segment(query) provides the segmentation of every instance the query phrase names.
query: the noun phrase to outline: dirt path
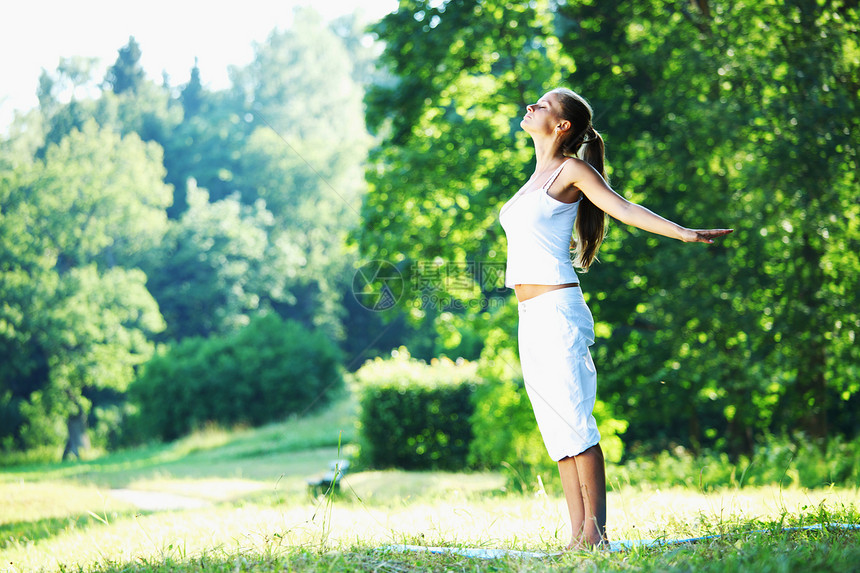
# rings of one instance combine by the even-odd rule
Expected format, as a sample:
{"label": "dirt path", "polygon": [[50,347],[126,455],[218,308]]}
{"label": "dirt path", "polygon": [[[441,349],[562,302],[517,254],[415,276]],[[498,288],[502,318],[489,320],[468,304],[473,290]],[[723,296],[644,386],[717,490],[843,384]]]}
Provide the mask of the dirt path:
{"label": "dirt path", "polygon": [[112,489],[109,494],[116,498],[136,506],[141,510],[152,511],[195,509],[211,506],[212,504],[208,500],[192,497],[168,493],[127,489]]}

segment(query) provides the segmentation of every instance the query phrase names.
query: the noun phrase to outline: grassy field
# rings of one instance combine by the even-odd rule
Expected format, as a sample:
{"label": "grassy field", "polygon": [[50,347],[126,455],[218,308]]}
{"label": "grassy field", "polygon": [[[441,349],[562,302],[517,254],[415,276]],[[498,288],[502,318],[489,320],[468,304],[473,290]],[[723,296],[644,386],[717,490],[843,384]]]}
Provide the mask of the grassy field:
{"label": "grassy field", "polygon": [[0,471],[0,571],[218,571],[349,570],[530,571],[556,570],[717,571],[847,571],[860,569],[860,531],[836,529],[785,532],[782,527],[834,522],[858,523],[858,489],[834,487],[816,490],[763,487],[706,491],[682,488],[616,487],[609,492],[610,535],[614,539],[682,538],[720,533],[724,536],[692,545],[614,552],[569,553],[542,558],[507,557],[490,561],[454,555],[397,552],[393,547],[402,544],[459,547],[504,548],[555,553],[569,538],[562,498],[545,493],[536,480],[531,494],[505,493],[503,475],[492,473],[365,471],[348,475],[338,495],[311,495],[305,480],[322,472],[342,453],[337,445],[354,439],[352,404],[344,402],[317,416],[253,430],[206,430],[172,444],[130,451],[85,462],[10,468]]}

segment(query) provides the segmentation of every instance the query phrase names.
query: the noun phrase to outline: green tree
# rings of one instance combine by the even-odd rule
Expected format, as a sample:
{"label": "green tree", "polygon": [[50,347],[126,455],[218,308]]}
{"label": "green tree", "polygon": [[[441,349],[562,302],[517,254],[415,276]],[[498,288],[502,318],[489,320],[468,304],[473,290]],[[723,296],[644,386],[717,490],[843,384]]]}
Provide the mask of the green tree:
{"label": "green tree", "polygon": [[180,97],[184,112],[184,117],[189,118],[199,113],[201,109],[203,97],[203,88],[201,82],[197,58],[195,56],[195,62],[191,72],[189,82],[183,88]]}
{"label": "green tree", "polygon": [[[266,226],[268,246],[265,266],[257,259],[248,262],[251,268],[272,274],[280,271],[281,277],[259,275],[260,284],[273,285],[255,291],[256,302],[240,313],[263,307],[276,310],[281,316],[324,328],[332,337],[343,337],[341,298],[347,293],[353,270],[350,255],[342,248],[345,232],[357,224],[359,197],[364,192],[363,167],[369,142],[363,122],[362,91],[352,78],[351,60],[341,39],[324,26],[318,15],[306,10],[297,12],[295,25],[287,30],[272,32],[265,42],[255,46],[255,58],[248,66],[232,69],[234,88],[219,92],[197,91],[194,76],[185,90],[193,90],[199,109],[189,109],[164,144],[167,181],[175,186],[175,200],[169,215],[181,221],[188,206],[186,183],[191,180],[209,192],[209,202],[234,201],[234,197],[253,210],[261,199],[274,220]],[[153,289],[159,293],[179,292],[167,285],[174,275],[166,266],[164,272],[153,265],[147,267]],[[220,328],[210,324],[206,329],[178,327],[182,332],[218,333]],[[208,283],[200,286],[201,297],[215,296]],[[199,247],[189,244],[179,248],[190,253]],[[234,300],[232,293],[221,293],[220,300]],[[173,304],[156,296],[165,309]],[[173,323],[170,311],[165,310],[168,323]],[[210,255],[201,254],[201,262]]]}
{"label": "green tree", "polygon": [[163,184],[160,149],[133,136],[123,138],[88,121],[82,132],[74,130],[57,145],[48,147],[44,160],[22,165],[3,176],[0,230],[4,246],[0,253],[0,298],[4,301],[0,315],[0,394],[7,410],[17,411],[20,423],[4,446],[26,447],[49,444],[60,437],[51,434],[64,419],[68,428],[65,455],[74,454],[86,443],[85,422],[90,404],[86,394],[100,388],[124,389],[133,378],[135,367],[151,355],[150,336],[164,327],[156,303],[146,289],[144,273],[123,264],[158,243],[166,227],[165,208],[169,202],[170,189]]}
{"label": "green tree", "polygon": [[[856,45],[857,11],[838,2],[730,6],[723,2],[697,3],[698,8],[663,2],[602,2],[593,6],[573,4],[560,9],[566,26],[562,39],[578,65],[570,83],[595,90],[593,98],[606,108],[607,131],[625,136],[609,143],[614,176],[637,190],[633,197],[691,225],[711,225],[715,216],[738,230],[726,247],[710,247],[707,254],[624,230],[613,232],[632,235],[616,242],[611,234],[601,265],[594,272],[608,287],[595,311],[613,334],[605,346],[606,382],[641,438],[658,436],[695,445],[702,440],[749,452],[755,434],[799,428],[818,437],[827,434],[827,410],[842,420],[857,389],[851,382],[857,357],[850,343],[858,318],[845,294],[857,288],[853,273],[833,272],[836,259],[842,271],[856,268],[856,202],[851,199],[857,140],[844,130],[856,122]],[[837,429],[854,433],[851,424]]]}
{"label": "green tree", "polygon": [[44,129],[44,140],[37,153],[38,157],[42,158],[49,143],[55,144],[74,129],[80,130],[87,119],[93,115],[94,106],[92,96],[96,89],[93,73],[95,68],[96,59],[76,56],[67,58],[61,58],[55,71],[51,73],[43,69],[41,73],[37,92]]}
{"label": "green tree", "polygon": [[57,144],[73,130],[81,130],[86,122],[94,120],[102,127],[113,129],[121,134],[137,133],[144,141],[155,141],[164,148],[166,143],[173,138],[173,132],[182,119],[181,105],[171,99],[170,90],[142,78],[133,90],[126,90],[119,94],[109,91],[97,91],[93,76],[93,62],[85,58],[73,57],[61,59],[60,64],[52,74],[43,69],[38,92],[42,119],[44,140],[37,153],[38,157],[42,158],[48,146]]}
{"label": "green tree", "polygon": [[[262,197],[278,221],[309,227],[318,221],[344,228],[355,225],[363,191],[362,172],[369,142],[364,124],[361,88],[351,77],[353,67],[342,40],[324,26],[318,14],[310,10],[296,10],[294,26],[288,30],[272,32],[265,42],[256,46],[254,61],[233,74],[234,89],[243,96],[255,128],[249,139],[235,178],[235,185],[248,205]],[[326,206],[312,213],[296,211],[305,208],[302,203]]]}
{"label": "green tree", "polygon": [[164,439],[174,439],[207,423],[214,422],[226,425],[247,424],[260,425],[282,420],[291,415],[301,415],[325,405],[342,389],[343,381],[336,344],[320,330],[309,330],[299,323],[281,320],[273,312],[253,318],[248,325],[228,335],[205,338],[189,337],[152,358],[129,390],[130,398],[141,408],[138,423],[143,434]]}
{"label": "green tree", "polygon": [[[731,184],[720,166],[733,136],[730,115],[737,110],[720,99],[718,86],[711,79],[715,70],[686,6],[656,2],[632,4],[611,1],[598,4],[578,4],[560,9],[559,24],[562,40],[578,66],[567,82],[595,101],[598,128],[606,134],[609,166],[618,191],[687,226],[707,226],[724,222],[726,226],[738,226],[724,200],[731,194]],[[725,346],[734,333],[719,321],[736,314],[737,304],[729,293],[727,249],[736,247],[734,239],[702,250],[612,224],[598,265],[583,279],[594,296],[589,300],[599,324],[596,362],[602,366],[603,394],[631,424],[627,438],[661,448],[672,441],[697,446],[723,428],[724,390],[736,380],[743,364]],[[701,324],[714,320],[713,329],[703,329]]]}
{"label": "green tree", "polygon": [[[451,342],[447,352],[464,352],[462,336],[447,336],[453,324],[462,323],[457,315],[467,315],[474,326],[456,331],[475,330],[485,339],[495,327],[510,334],[512,315],[502,301],[511,295],[499,288],[504,262],[504,238],[496,216],[504,200],[520,186],[531,158],[526,139],[516,126],[526,104],[535,100],[545,84],[558,84],[572,62],[561,54],[559,42],[552,34],[552,16],[547,2],[519,3],[466,1],[441,5],[436,2],[402,2],[399,8],[371,29],[386,46],[380,62],[391,76],[370,88],[366,99],[369,126],[380,138],[380,144],[372,151],[366,175],[370,191],[362,207],[363,225],[354,235],[365,258],[386,260],[398,265],[411,286],[403,302],[413,320],[443,333],[439,340]],[[499,338],[501,345],[513,346],[511,335]],[[487,307],[499,320],[488,320]]]}
{"label": "green tree", "polygon": [[171,218],[178,219],[188,207],[186,184],[192,178],[199,187],[207,189],[211,201],[216,201],[229,197],[237,191],[235,178],[245,142],[253,128],[241,99],[231,91],[210,92],[204,88],[199,94],[199,109],[195,114],[185,113],[181,119],[170,131],[163,144],[165,151],[166,182],[174,186],[174,200],[168,212]]}
{"label": "green tree", "polygon": [[42,69],[40,76],[37,94],[40,108],[46,117],[51,117],[57,110],[62,102],[66,100],[74,101],[92,95],[95,85],[93,73],[97,62],[95,58],[76,56],[67,58],[61,58],[54,74]]}
{"label": "green tree", "polygon": [[271,241],[301,252],[301,264],[290,269],[291,288],[297,303],[273,305],[281,315],[323,328],[337,338],[343,338],[341,297],[348,292],[354,270],[353,257],[343,246],[346,233],[357,225],[361,197],[365,190],[363,172],[369,141],[363,119],[362,90],[352,78],[353,66],[342,40],[323,24],[318,14],[308,10],[296,10],[294,25],[288,30],[272,32],[265,42],[256,46],[254,60],[246,67],[233,71],[234,93],[241,94],[253,126],[231,175],[232,182],[247,205],[261,199],[274,217],[279,231]]}
{"label": "green tree", "polygon": [[105,83],[110,86],[113,93],[119,95],[127,92],[136,93],[145,80],[145,73],[140,63],[141,51],[139,45],[131,35],[127,44],[119,49],[117,60],[108,70],[105,77]]}
{"label": "green tree", "polygon": [[[784,5],[746,6],[742,13],[744,25],[722,31],[719,12],[710,26],[726,48],[723,90],[749,112],[739,130],[747,139],[746,156],[736,176],[738,183],[762,192],[742,199],[750,207],[747,249],[733,257],[730,263],[755,265],[761,278],[758,287],[744,292],[759,320],[751,346],[752,355],[761,365],[761,377],[768,384],[753,399],[760,404],[773,404],[773,419],[778,428],[800,427],[817,439],[830,434],[829,416],[844,411],[860,388],[856,378],[860,352],[853,340],[860,326],[860,315],[853,294],[860,291],[860,235],[857,223],[860,207],[856,199],[858,146],[860,67],[857,36],[860,18],[857,7],[844,2],[793,1]],[[769,33],[757,43],[743,39],[766,26]],[[856,431],[855,423],[837,429]],[[750,67],[750,60],[762,62]]]}
{"label": "green tree", "polygon": [[168,326],[164,334],[166,339],[179,340],[187,337],[229,333],[248,322],[251,315],[266,305],[266,301],[277,300],[291,296],[283,285],[289,270],[283,268],[286,260],[294,267],[300,266],[301,252],[279,249],[281,245],[268,243],[273,229],[273,218],[260,201],[253,208],[241,204],[235,196],[210,203],[206,192],[195,187],[192,182],[188,189],[189,206],[180,219],[171,222],[164,239],[148,253],[142,266],[148,277],[147,286],[158,302]]}
{"label": "green tree", "polygon": [[[857,8],[850,3],[801,1],[731,5],[726,2],[610,1],[515,5],[491,2],[405,2],[373,29],[387,45],[382,60],[395,80],[372,87],[367,98],[369,125],[384,138],[373,153],[361,230],[356,234],[363,253],[414,267],[415,261],[503,261],[504,243],[497,221],[498,207],[521,183],[530,152],[516,126],[524,105],[542,91],[563,82],[594,101],[596,127],[607,135],[609,171],[619,192],[689,226],[731,225],[738,230],[725,244],[698,249],[612,224],[598,264],[583,279],[597,323],[596,361],[601,365],[602,395],[630,425],[626,438],[652,447],[675,443],[749,450],[760,432],[801,429],[817,436],[826,434],[830,418],[841,432],[857,432],[848,414],[857,400],[857,311],[850,294],[857,291],[858,247],[856,185]],[[494,319],[506,336],[497,336],[481,314],[470,316],[494,353],[513,344],[513,314],[504,306]],[[455,323],[443,311],[437,320]]]}

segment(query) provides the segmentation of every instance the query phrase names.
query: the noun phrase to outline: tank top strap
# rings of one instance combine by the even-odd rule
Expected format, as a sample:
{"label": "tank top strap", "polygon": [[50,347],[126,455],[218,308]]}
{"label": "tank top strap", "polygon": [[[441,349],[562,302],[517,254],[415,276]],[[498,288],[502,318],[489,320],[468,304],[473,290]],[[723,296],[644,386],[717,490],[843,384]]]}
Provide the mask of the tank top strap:
{"label": "tank top strap", "polygon": [[550,176],[546,182],[540,189],[545,191],[549,189],[555,181],[559,175],[563,168],[570,159],[571,158],[567,158]]}

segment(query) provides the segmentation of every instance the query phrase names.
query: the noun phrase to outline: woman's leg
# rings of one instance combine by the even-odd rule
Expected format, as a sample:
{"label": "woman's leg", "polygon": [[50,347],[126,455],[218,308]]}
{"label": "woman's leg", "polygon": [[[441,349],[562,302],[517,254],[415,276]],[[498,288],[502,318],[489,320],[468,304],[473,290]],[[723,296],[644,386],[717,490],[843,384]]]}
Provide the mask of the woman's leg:
{"label": "woman's leg", "polygon": [[597,444],[574,458],[576,462],[581,485],[585,511],[583,538],[588,544],[595,545],[607,541],[606,530],[606,490],[605,461],[601,446]]}
{"label": "woman's leg", "polygon": [[569,513],[571,528],[571,540],[567,547],[568,549],[579,548],[583,547],[581,542],[585,510],[576,461],[574,457],[566,457],[558,461],[559,474],[562,484]]}
{"label": "woman's leg", "polygon": [[564,458],[558,462],[559,470],[571,521],[572,537],[569,548],[577,548],[594,546],[606,541],[606,493],[604,457],[599,444],[576,456]]}

